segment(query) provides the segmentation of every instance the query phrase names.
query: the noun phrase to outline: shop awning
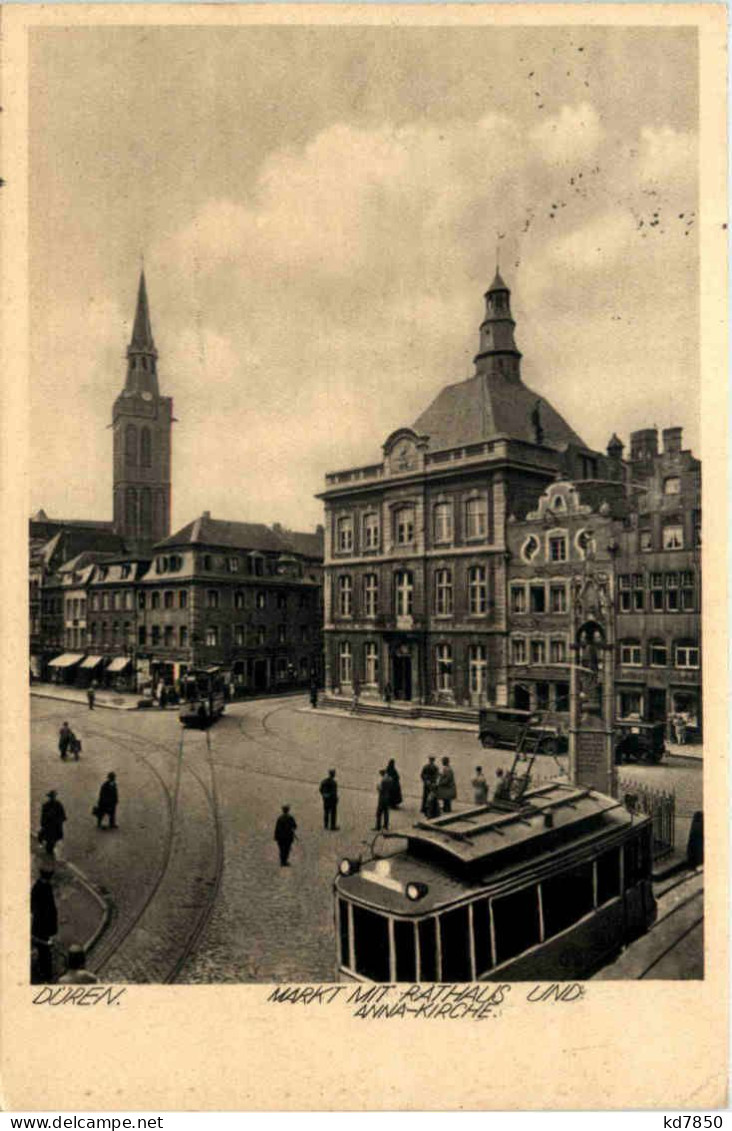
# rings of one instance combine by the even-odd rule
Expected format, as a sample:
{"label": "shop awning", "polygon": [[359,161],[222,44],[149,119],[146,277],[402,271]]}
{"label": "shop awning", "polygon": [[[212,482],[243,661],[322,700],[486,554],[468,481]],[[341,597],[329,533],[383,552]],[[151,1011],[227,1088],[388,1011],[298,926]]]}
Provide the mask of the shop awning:
{"label": "shop awning", "polygon": [[130,658],[126,657],[114,657],[105,670],[109,673],[120,672],[126,668],[130,663]]}
{"label": "shop awning", "polygon": [[84,661],[81,666],[82,669],[89,669],[94,668],[102,662],[103,657],[99,656],[88,656]]}
{"label": "shop awning", "polygon": [[67,653],[61,655],[50,661],[49,667],[65,668],[73,665],[84,659],[83,654],[73,654]]}

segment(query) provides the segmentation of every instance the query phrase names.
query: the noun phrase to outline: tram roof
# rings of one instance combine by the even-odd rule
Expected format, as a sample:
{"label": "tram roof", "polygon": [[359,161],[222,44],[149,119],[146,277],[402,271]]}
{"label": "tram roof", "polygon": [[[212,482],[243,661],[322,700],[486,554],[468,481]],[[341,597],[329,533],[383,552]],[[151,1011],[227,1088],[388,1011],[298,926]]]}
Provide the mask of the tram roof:
{"label": "tram roof", "polygon": [[468,865],[485,862],[490,858],[504,853],[506,849],[524,847],[527,856],[544,849],[543,841],[556,840],[559,833],[563,842],[580,837],[612,810],[624,810],[618,800],[594,791],[562,782],[550,782],[526,791],[520,803],[509,807],[491,803],[465,811],[447,814],[430,821],[420,821],[406,833],[413,852],[421,846],[430,847],[460,863]]}
{"label": "tram roof", "polygon": [[[636,818],[617,800],[594,791],[559,782],[545,784],[525,793],[521,805],[510,809],[490,804],[428,821],[421,821],[410,829],[389,834],[409,842],[408,850],[366,862],[356,874],[338,877],[337,889],[386,912],[422,916],[455,902],[479,887],[512,884],[527,868],[537,874],[555,861],[574,855],[574,851],[597,851],[606,839],[647,818]],[[429,886],[427,895],[416,903],[409,900],[405,893],[407,882],[422,882]]]}

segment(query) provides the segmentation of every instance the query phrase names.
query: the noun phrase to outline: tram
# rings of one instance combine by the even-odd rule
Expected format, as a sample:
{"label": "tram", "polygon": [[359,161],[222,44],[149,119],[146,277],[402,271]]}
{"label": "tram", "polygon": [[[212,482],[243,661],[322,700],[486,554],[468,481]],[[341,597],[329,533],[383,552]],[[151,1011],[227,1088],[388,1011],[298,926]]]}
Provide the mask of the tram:
{"label": "tram", "polygon": [[179,720],[184,727],[206,727],[210,725],[224,713],[226,699],[224,681],[218,666],[204,669],[195,669],[188,672],[182,681],[181,688],[181,706],[179,712]]}
{"label": "tram", "polygon": [[383,833],[373,841],[370,859],[343,859],[334,885],[337,973],[340,980],[379,983],[556,980],[586,979],[631,941],[647,931],[657,917],[651,882],[652,826],[650,817],[629,812],[618,800],[560,780],[517,791],[520,796],[418,822],[406,833]]}

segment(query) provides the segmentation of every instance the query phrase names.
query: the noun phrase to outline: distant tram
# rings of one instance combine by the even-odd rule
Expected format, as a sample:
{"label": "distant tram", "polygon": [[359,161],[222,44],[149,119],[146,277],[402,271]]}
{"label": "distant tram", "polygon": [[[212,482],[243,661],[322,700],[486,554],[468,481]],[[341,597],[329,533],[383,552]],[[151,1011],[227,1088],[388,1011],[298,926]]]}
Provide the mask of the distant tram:
{"label": "distant tram", "polygon": [[210,725],[223,714],[225,707],[225,683],[218,667],[195,669],[188,672],[181,682],[181,706],[179,712],[179,719],[183,726],[204,728]]}
{"label": "distant tram", "polygon": [[559,780],[520,791],[518,797],[416,823],[406,834],[382,834],[394,841],[395,852],[375,854],[369,860],[342,860],[334,885],[338,976],[340,980],[384,982],[444,982],[583,979],[596,971],[632,940],[647,931],[656,918],[656,906],[651,884],[652,819],[630,812],[616,799]]}

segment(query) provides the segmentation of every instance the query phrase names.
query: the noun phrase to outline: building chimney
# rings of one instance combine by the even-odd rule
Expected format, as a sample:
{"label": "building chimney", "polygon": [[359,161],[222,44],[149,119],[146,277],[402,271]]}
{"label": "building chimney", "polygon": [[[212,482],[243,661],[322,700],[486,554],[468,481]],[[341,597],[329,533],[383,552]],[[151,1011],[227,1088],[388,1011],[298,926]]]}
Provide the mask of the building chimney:
{"label": "building chimney", "polygon": [[211,512],[207,510],[202,513],[202,518],[211,520]]}
{"label": "building chimney", "polygon": [[665,454],[677,454],[681,452],[682,446],[682,427],[671,427],[663,430],[662,436],[663,438],[663,449]]}
{"label": "building chimney", "polygon": [[630,439],[631,447],[631,462],[643,461],[647,461],[654,458],[658,455],[658,432],[657,428],[650,428],[636,431],[631,433]]}

